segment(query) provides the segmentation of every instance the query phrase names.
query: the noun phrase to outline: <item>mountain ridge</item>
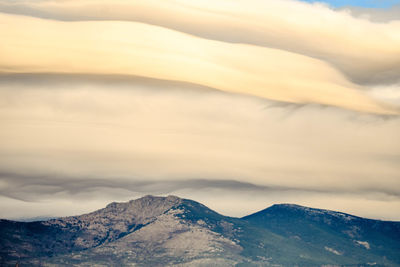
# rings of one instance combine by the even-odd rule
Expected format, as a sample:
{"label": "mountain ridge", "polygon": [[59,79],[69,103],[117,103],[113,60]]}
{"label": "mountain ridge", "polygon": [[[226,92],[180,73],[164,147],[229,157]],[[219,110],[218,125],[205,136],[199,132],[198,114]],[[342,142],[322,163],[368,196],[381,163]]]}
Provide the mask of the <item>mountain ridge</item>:
{"label": "mountain ridge", "polygon": [[195,201],[174,196],[161,197],[148,195],[147,196],[126,202],[112,202],[102,209],[78,216],[71,216],[35,222],[19,222],[8,220],[0,220],[0,266],[15,266],[15,262],[31,266],[88,266],[189,266],[322,266],[326,265],[343,266],[400,266],[400,222],[387,221],[368,219],[344,213],[320,209],[316,209],[288,203],[273,205],[265,209],[240,218],[224,216]]}

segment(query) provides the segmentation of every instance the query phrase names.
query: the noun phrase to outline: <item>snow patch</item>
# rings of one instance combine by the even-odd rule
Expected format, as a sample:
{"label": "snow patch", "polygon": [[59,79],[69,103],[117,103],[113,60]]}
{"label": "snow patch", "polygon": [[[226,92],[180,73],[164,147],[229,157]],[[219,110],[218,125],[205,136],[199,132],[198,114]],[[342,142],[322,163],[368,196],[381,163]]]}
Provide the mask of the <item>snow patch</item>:
{"label": "snow patch", "polygon": [[326,250],[337,255],[342,255],[342,253],[332,248],[325,246],[325,250]]}
{"label": "snow patch", "polygon": [[368,242],[366,241],[358,241],[356,240],[355,242],[360,245],[365,247],[366,249],[370,249],[370,246]]}

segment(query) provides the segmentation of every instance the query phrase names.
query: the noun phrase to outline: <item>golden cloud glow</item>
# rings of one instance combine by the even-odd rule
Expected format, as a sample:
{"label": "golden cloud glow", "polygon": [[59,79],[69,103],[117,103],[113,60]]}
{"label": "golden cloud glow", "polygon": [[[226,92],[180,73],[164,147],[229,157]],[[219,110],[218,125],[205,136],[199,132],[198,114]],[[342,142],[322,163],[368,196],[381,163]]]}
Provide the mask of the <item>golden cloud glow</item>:
{"label": "golden cloud glow", "polygon": [[108,0],[85,0],[53,1],[49,0],[33,1],[20,1],[0,0],[0,11],[69,21],[102,20],[134,21],[168,28],[198,36],[203,38],[235,43],[244,43],[280,49],[321,59],[328,62],[337,68],[352,80],[363,83],[370,82],[388,82],[388,80],[398,80],[400,75],[400,20],[386,23],[374,23],[365,19],[353,18],[348,11],[336,11],[320,4],[311,4],[288,0],[236,0],[201,1],[195,0],[151,0],[147,1],[133,0],[129,1],[119,0],[112,1]]}
{"label": "golden cloud glow", "polygon": [[358,86],[348,81],[337,71],[321,60],[281,50],[242,44],[235,44],[198,38],[171,30],[135,22],[98,21],[94,22],[59,22],[19,16],[0,14],[1,33],[3,38],[0,48],[0,69],[4,72],[48,72],[71,73],[114,74],[135,75],[170,80],[178,80],[202,85],[229,92],[248,94],[264,98],[295,103],[315,103],[336,106],[360,111],[389,114],[395,112],[379,105],[360,90],[357,90]]}

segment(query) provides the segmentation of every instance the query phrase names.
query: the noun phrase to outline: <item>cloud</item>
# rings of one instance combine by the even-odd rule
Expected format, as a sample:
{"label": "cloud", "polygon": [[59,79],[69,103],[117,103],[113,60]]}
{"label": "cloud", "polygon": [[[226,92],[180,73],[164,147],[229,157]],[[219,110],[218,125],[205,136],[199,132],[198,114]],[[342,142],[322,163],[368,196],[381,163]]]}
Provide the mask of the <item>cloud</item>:
{"label": "cloud", "polygon": [[[347,10],[338,11],[319,3],[312,4],[285,0],[263,1],[259,0],[245,1],[236,1],[222,0],[217,3],[206,1],[129,1],[93,1],[89,0],[79,1],[62,1],[58,2],[50,1],[4,1],[0,2],[0,11],[53,19],[71,21],[103,20],[114,21],[129,21],[155,25],[208,39],[216,40],[224,42],[248,44],[283,50],[319,59],[327,62],[335,67],[353,82],[364,84],[398,82],[400,70],[400,61],[399,54],[400,40],[398,34],[400,27],[400,20],[384,23],[375,23],[362,18],[353,17]],[[96,27],[103,28],[103,22]],[[376,11],[371,9],[371,13]]]}
{"label": "cloud", "polygon": [[[171,1],[10,1],[0,0],[0,121],[2,128],[0,135],[0,217],[74,214],[99,208],[110,201],[131,199],[148,193],[175,194],[198,200],[227,213],[244,215],[252,209],[261,208],[277,202],[289,202],[334,209],[377,218],[398,218],[399,197],[400,124],[399,107],[400,48],[399,21],[375,22],[354,16],[345,10],[338,11],[321,4],[310,4],[287,0],[277,1]],[[86,203],[80,207],[77,201]]]}
{"label": "cloud", "polygon": [[[188,82],[229,92],[247,94],[269,99],[298,103],[313,103],[336,106],[366,112],[393,114],[400,112],[388,103],[383,104],[365,94],[363,87],[347,80],[343,74],[331,66],[329,60],[315,59],[313,53],[320,48],[306,49],[314,52],[310,54],[302,50],[285,48],[286,41],[279,45],[270,45],[277,48],[213,40],[196,37],[165,28],[137,22],[107,21],[88,21],[64,22],[1,14],[0,19],[5,26],[2,30],[3,39],[1,53],[2,60],[0,68],[3,72],[46,72],[104,74],[131,75]],[[390,70],[374,71],[374,75],[393,74],[397,77],[396,53],[397,44],[394,40],[381,43],[384,38],[365,40],[364,45],[347,43],[345,49],[339,42],[336,46],[321,45],[335,54],[327,57],[349,64],[350,70],[356,70],[359,63],[362,68],[370,66],[387,68],[376,62],[388,59],[390,64]],[[371,29],[375,29],[381,34],[391,35],[395,26],[379,29],[378,25],[371,24]],[[311,42],[314,46],[322,41],[303,37],[301,44],[294,46],[299,47],[304,43]],[[297,3],[298,8],[314,12],[313,6]],[[357,56],[366,44],[376,52],[363,51],[363,55]],[[377,57],[372,64],[366,64],[364,58]],[[227,12],[224,7],[217,6],[217,12]],[[256,33],[263,36],[270,31],[266,29]],[[337,21],[342,21],[346,15],[333,13],[339,16]],[[333,32],[333,39],[345,38]],[[237,12],[239,7],[231,7],[230,12]],[[339,56],[350,52],[352,58]],[[362,71],[363,75],[374,76],[368,71]],[[304,35],[320,36],[308,31]],[[379,47],[385,50],[389,55],[382,54]],[[276,8],[287,8],[276,3]],[[194,5],[186,8],[197,10]],[[251,35],[251,31],[246,31],[246,36]],[[335,11],[322,9],[327,13]],[[271,25],[266,21],[261,25]],[[252,8],[247,12],[256,12]],[[356,51],[352,49],[348,47],[357,47]],[[259,29],[254,25],[248,25],[254,28]]]}
{"label": "cloud", "polygon": [[[122,76],[64,75],[3,74],[0,84],[0,119],[3,129],[0,134],[0,169],[2,173],[0,192],[3,197],[36,203],[66,201],[72,198],[97,199],[90,208],[99,208],[108,200],[127,200],[147,193],[162,194],[175,194],[188,197],[192,194],[200,200],[213,204],[194,192],[220,191],[229,196],[250,192],[266,197],[256,206],[274,201],[294,201],[297,194],[304,196],[295,203],[306,204],[317,195],[323,199],[333,195],[339,200],[350,198],[357,203],[364,197],[391,207],[398,197],[400,149],[398,139],[400,128],[399,118],[364,114],[326,106],[287,104],[211,90],[185,83]],[[393,210],[382,210],[379,215],[393,218]],[[224,211],[234,211],[234,204]],[[0,217],[10,216],[5,210]],[[346,205],[335,207],[346,210]],[[355,203],[351,211],[357,211]],[[79,212],[71,207],[70,212]]]}
{"label": "cloud", "polygon": [[396,5],[395,5],[390,8],[376,8],[354,7],[345,7],[341,9],[345,11],[346,12],[350,12],[352,16],[362,19],[366,19],[375,22],[381,23],[385,23],[393,21],[399,21],[400,19],[400,5],[398,4]]}
{"label": "cloud", "polygon": [[[241,44],[234,44],[201,39],[162,28],[131,22],[76,22],[72,23],[45,21],[38,19],[12,16],[14,15],[0,15],[0,21],[10,29],[2,31],[4,39],[0,52],[2,59],[0,69],[4,72],[47,72],[132,75],[187,82],[218,89],[226,92],[247,94],[269,99],[298,103],[314,103],[337,106],[366,112],[385,113],[399,113],[387,105],[381,105],[360,90],[327,64],[312,58],[280,50]],[[30,25],[28,32],[26,24]]]}
{"label": "cloud", "polygon": [[[113,201],[127,201],[147,194],[168,195],[174,194],[183,197],[197,200],[225,215],[236,216],[240,217],[260,210],[277,203],[296,203],[312,207],[344,211],[361,216],[383,219],[399,219],[393,211],[400,203],[399,193],[389,192],[380,192],[374,189],[357,192],[344,190],[335,191],[300,188],[262,186],[233,180],[195,179],[185,181],[177,180],[160,181],[113,179],[105,177],[101,179],[91,178],[79,179],[75,177],[45,176],[27,176],[10,173],[0,173],[0,183],[7,182],[10,186],[6,189],[0,187],[1,211],[0,216],[16,219],[38,218],[81,214],[102,208],[107,204]],[[64,209],[59,209],[60,205]]]}
{"label": "cloud", "polygon": [[225,179],[198,179],[194,178],[186,180],[152,180],[137,178],[103,177],[69,177],[57,174],[34,175],[15,173],[0,172],[0,194],[5,197],[26,202],[36,202],[48,198],[52,198],[58,194],[64,194],[70,197],[80,198],[89,192],[101,191],[106,192],[115,198],[122,198],[118,195],[121,191],[125,191],[124,198],[133,194],[161,194],[165,195],[184,190],[196,191],[217,190],[221,190],[239,194],[243,192],[251,193],[277,194],[275,193],[291,194],[302,193],[333,194],[371,195],[388,200],[393,199],[400,201],[400,190],[394,188],[388,189],[371,187],[361,188],[342,188],[334,189],[303,186],[296,187],[275,185],[271,186],[254,184],[249,182]]}

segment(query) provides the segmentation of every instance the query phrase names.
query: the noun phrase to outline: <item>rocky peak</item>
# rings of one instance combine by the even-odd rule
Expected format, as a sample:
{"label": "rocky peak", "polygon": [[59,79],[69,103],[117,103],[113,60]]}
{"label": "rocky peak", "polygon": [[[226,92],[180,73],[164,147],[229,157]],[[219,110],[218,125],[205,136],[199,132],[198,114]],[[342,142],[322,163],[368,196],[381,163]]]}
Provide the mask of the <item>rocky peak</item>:
{"label": "rocky peak", "polygon": [[73,217],[61,218],[61,220],[77,219],[83,221],[90,223],[95,223],[98,221],[106,221],[113,224],[117,223],[136,224],[145,224],[153,220],[170,209],[177,206],[181,203],[182,199],[174,196],[162,197],[148,195],[141,198],[127,202],[115,202],[111,203],[104,208],[91,213]]}
{"label": "rocky peak", "polygon": [[130,213],[132,212],[136,213],[145,210],[148,215],[152,216],[159,215],[171,208],[180,204],[182,200],[175,196],[162,197],[147,195],[141,198],[127,202],[113,202],[107,205],[105,209],[99,211],[106,212],[126,212]]}
{"label": "rocky peak", "polygon": [[146,225],[155,221],[160,216],[172,208],[178,206],[183,200],[175,196],[161,197],[152,196],[148,195],[138,199],[127,202],[115,202],[111,203],[104,208],[88,214],[55,219],[44,222],[42,225],[58,227],[62,229],[77,229],[74,231],[85,233],[85,238],[82,240],[76,240],[74,244],[83,248],[95,246],[106,242],[110,242],[137,230]]}

